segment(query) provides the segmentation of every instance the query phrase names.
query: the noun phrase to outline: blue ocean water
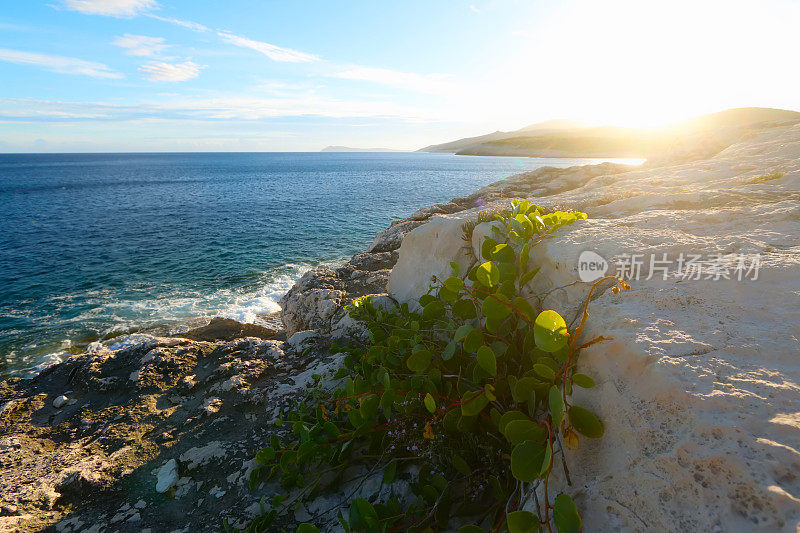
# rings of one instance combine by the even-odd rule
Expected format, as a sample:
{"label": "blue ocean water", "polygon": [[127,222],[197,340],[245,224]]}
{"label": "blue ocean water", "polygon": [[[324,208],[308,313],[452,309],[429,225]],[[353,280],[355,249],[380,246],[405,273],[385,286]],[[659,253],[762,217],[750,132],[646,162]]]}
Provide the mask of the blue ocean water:
{"label": "blue ocean water", "polygon": [[306,269],[322,263],[337,263],[364,249],[392,219],[408,216],[419,207],[472,193],[480,187],[516,173],[540,167],[595,163],[601,160],[500,158],[408,153],[161,153],[157,154],[0,154],[0,372],[28,373],[67,354],[78,352],[92,341],[109,339],[124,333],[149,330],[176,332],[218,315],[256,323],[261,315],[279,310],[277,300]]}

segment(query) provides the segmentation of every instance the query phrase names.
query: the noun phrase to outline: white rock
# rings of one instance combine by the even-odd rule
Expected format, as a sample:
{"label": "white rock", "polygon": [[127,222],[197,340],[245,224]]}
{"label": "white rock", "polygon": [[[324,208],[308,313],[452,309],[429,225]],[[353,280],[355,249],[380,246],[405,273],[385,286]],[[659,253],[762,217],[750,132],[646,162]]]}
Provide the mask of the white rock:
{"label": "white rock", "polygon": [[310,330],[303,331],[299,331],[291,335],[287,340],[287,342],[296,352],[301,353],[309,346],[314,345],[319,336],[316,331]]}
{"label": "white rock", "polygon": [[66,405],[69,400],[66,395],[61,395],[54,399],[52,404],[54,408],[59,409],[65,405]]}
{"label": "white rock", "polygon": [[157,477],[156,491],[159,493],[167,492],[179,479],[178,470],[178,465],[175,459],[170,459],[158,470]]}

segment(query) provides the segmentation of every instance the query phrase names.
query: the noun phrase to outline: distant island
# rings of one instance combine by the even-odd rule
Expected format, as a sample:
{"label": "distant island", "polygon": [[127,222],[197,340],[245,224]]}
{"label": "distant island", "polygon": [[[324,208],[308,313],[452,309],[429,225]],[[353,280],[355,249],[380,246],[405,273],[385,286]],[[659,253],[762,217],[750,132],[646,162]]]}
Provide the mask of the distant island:
{"label": "distant island", "polygon": [[341,146],[328,146],[323,149],[319,152],[409,152],[412,150],[400,150],[384,148],[364,148]]}
{"label": "distant island", "polygon": [[698,117],[668,127],[653,129],[639,129],[607,126],[593,127],[569,120],[551,120],[535,124],[510,132],[498,131],[481,136],[465,138],[419,149],[418,152],[452,153],[459,155],[543,157],[597,157],[648,158],[670,152],[673,148],[701,136],[704,142],[724,146],[759,128],[800,121],[800,113],[786,110],[750,107],[728,110]]}

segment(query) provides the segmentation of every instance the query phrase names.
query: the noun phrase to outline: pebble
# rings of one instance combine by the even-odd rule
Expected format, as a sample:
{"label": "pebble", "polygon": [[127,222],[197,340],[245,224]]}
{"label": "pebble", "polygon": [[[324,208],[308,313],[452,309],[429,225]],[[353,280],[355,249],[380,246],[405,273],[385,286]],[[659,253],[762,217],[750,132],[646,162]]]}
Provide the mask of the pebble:
{"label": "pebble", "polygon": [[57,409],[59,409],[65,405],[68,401],[68,400],[67,396],[63,395],[59,396],[53,400],[53,407]]}

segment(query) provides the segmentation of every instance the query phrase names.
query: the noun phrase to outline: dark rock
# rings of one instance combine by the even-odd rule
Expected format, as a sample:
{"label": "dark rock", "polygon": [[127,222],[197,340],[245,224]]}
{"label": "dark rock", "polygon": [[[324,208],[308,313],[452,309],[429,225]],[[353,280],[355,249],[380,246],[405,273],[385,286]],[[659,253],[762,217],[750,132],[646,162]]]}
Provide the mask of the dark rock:
{"label": "dark rock", "polygon": [[190,330],[175,336],[193,340],[210,342],[217,341],[230,341],[238,338],[247,337],[253,337],[261,339],[279,339],[283,336],[283,332],[258,325],[241,323],[232,319],[217,317],[214,317],[208,325]]}

